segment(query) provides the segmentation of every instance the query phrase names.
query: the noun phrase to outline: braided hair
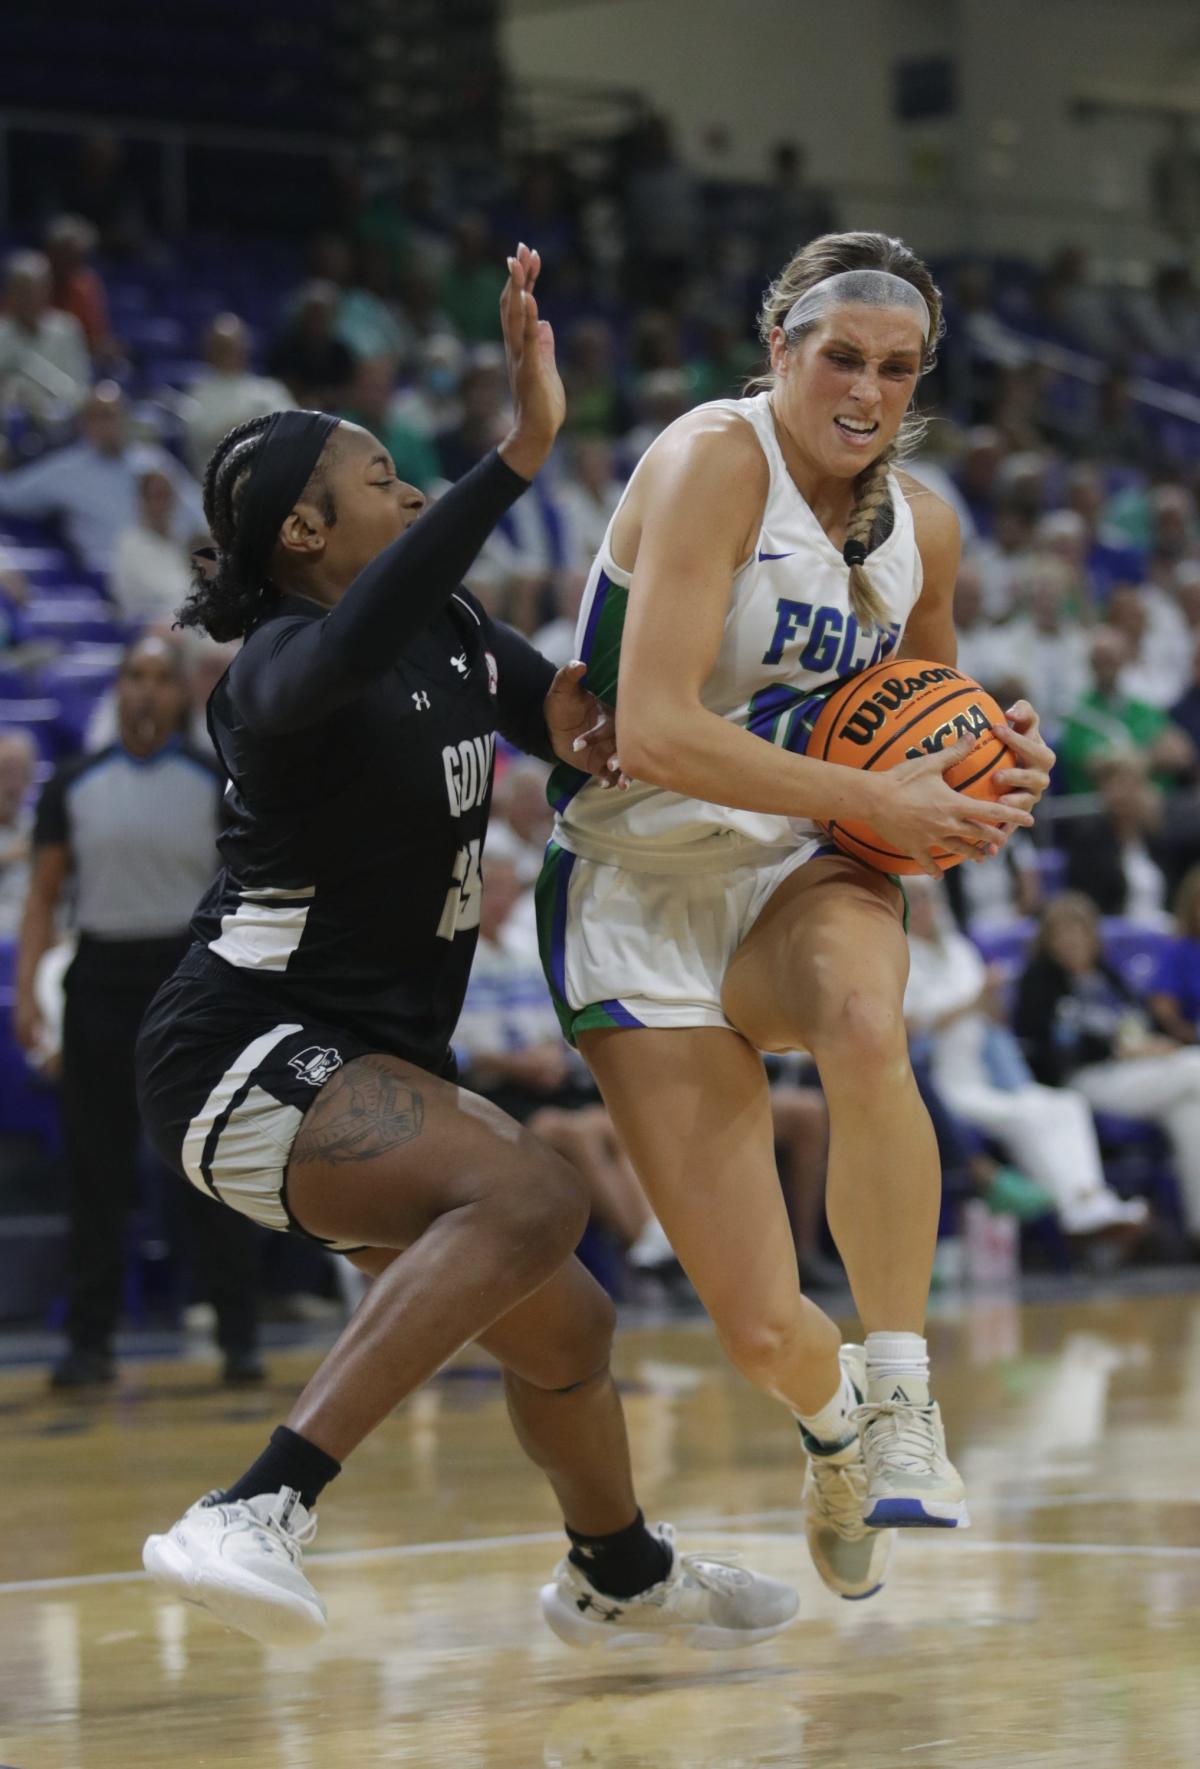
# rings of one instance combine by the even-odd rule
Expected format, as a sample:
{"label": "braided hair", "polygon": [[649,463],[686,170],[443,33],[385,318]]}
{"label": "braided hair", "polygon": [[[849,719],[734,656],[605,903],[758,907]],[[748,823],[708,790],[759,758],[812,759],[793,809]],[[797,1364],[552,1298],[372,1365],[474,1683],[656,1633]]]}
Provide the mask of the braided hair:
{"label": "braided hair", "polygon": [[[215,570],[202,556],[195,565],[192,590],[176,617],[180,626],[198,628],[219,642],[243,639],[268,600],[278,593],[278,586],[258,572],[250,572],[236,554],[240,502],[273,414],[266,414],[234,427],[222,438],[207,463],[203,487],[203,509],[216,550]],[[315,502],[326,525],[333,526],[337,517],[335,500],[324,470],[326,456],[316,466],[303,495]]]}
{"label": "braided hair", "polygon": [[[759,336],[767,348],[773,328],[781,325],[798,298],[817,283],[841,272],[871,269],[885,271],[912,284],[923,297],[930,312],[930,331],[920,373],[927,374],[936,362],[936,345],[945,331],[941,295],[926,265],[900,240],[881,233],[862,231],[820,236],[800,249],[766,290],[759,318]],[[886,610],[864,564],[872,547],[890,528],[891,506],[888,482],[890,467],[917,447],[926,429],[925,419],[910,411],[890,445],[855,478],[855,500],[847,522],[843,557],[850,570],[850,601],[854,615],[863,626],[886,625]],[[819,322],[814,320],[794,326],[786,336],[791,348]],[[775,375],[768,371],[748,383],[748,391],[772,387]]]}

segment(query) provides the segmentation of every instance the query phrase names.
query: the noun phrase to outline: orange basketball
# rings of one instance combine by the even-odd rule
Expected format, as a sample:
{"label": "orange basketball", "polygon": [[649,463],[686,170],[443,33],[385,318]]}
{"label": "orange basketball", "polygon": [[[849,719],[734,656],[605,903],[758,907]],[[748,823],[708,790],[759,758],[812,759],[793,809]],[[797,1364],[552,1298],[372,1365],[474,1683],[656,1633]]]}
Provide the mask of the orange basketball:
{"label": "orange basketball", "polygon": [[[1006,721],[1000,705],[978,683],[954,667],[920,660],[892,660],[856,674],[832,692],[815,723],[806,753],[814,758],[868,770],[883,770],[940,750],[967,734],[977,737],[976,748],[944,775],[948,785],[972,797],[993,800],[1002,795],[993,787],[993,772],[1016,759],[989,727]],[[914,874],[922,870],[914,859],[892,849],[867,823],[835,822],[822,826],[840,850],[885,873]],[[961,857],[933,850],[943,872],[959,864]]]}

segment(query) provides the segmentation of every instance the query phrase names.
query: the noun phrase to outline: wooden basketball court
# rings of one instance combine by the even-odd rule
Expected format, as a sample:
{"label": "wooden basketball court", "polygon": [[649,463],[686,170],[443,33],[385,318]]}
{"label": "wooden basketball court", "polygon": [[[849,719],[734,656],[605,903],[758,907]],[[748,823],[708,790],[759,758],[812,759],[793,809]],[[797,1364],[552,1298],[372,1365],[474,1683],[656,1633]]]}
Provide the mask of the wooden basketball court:
{"label": "wooden basketball court", "polygon": [[216,1388],[208,1364],[128,1364],[116,1392],[87,1404],[50,1398],[42,1369],[0,1374],[5,1519],[0,1556],[0,1758],[7,1769],[348,1769],[376,1763],[479,1769],[749,1769],[764,1765],[817,1769],[1009,1769],[1020,1764],[1116,1769],[1195,1769],[1200,1748],[1200,1293],[1047,1303],[979,1302],[935,1321],[930,1337],[951,1446],[967,1479],[975,1527],[967,1534],[902,1538],[888,1589],[863,1605],[826,1594],[808,1563],[797,1515],[802,1459],[787,1419],[726,1371],[706,1324],[623,1330],[618,1351],[645,1511],[679,1523],[684,1547],[735,1548],[802,1590],[801,1618],[787,1634],[744,1654],[572,1654],[542,1627],[536,1592],[562,1550],[548,1493],[514,1448],[494,1374],[465,1358],[369,1441],[321,1503],[321,1536],[308,1565],[331,1610],[327,1639],[305,1652],[267,1651],[161,1596],[139,1571],[141,1538],[247,1463],[316,1359],[316,1350],[273,1355],[271,1390],[242,1399]]}

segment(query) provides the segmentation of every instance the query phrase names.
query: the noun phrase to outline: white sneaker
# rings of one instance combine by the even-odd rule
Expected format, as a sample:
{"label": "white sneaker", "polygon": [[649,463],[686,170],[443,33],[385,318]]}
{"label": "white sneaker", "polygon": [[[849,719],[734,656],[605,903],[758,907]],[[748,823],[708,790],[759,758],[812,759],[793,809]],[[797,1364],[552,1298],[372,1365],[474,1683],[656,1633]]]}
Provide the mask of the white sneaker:
{"label": "white sneaker", "polygon": [[[867,1475],[860,1436],[856,1426],[852,1440],[838,1451],[820,1454],[805,1433],[809,1456],[802,1496],[808,1550],[820,1577],[829,1589],[847,1600],[861,1600],[875,1594],[885,1582],[894,1544],[892,1530],[868,1529],[862,1520],[867,1498]],[[866,1392],[866,1352],[862,1346],[842,1345],[839,1354],[840,1365],[860,1397]]]}
{"label": "white sneaker", "polygon": [[946,1454],[944,1432],[938,1405],[928,1400],[924,1383],[908,1385],[920,1392],[912,1399],[899,1380],[888,1400],[868,1401],[852,1414],[859,1428],[867,1479],[867,1491],[863,1522],[871,1529],[911,1527],[969,1528],[963,1481]]}
{"label": "white sneaker", "polygon": [[304,1508],[296,1491],[285,1488],[277,1493],[226,1503],[218,1490],[194,1504],[166,1535],[150,1535],[143,1548],[143,1564],[156,1581],[182,1600],[209,1610],[216,1618],[267,1645],[293,1645],[311,1642],[322,1634],[326,1625],[326,1607],[301,1570],[302,1547],[314,1540],[318,1520]]}
{"label": "white sneaker", "polygon": [[542,1588],[541,1603],[544,1619],[560,1640],[575,1647],[602,1645],[611,1648],[644,1644],[648,1640],[670,1639],[702,1651],[747,1647],[778,1633],[794,1619],[799,1606],[798,1594],[788,1585],[740,1566],[735,1558],[678,1553],[674,1545],[674,1529],[661,1523],[654,1533],[672,1551],[672,1565],[665,1579],[635,1597],[618,1599],[597,1591],[580,1568],[566,1558],[556,1568],[553,1581]]}

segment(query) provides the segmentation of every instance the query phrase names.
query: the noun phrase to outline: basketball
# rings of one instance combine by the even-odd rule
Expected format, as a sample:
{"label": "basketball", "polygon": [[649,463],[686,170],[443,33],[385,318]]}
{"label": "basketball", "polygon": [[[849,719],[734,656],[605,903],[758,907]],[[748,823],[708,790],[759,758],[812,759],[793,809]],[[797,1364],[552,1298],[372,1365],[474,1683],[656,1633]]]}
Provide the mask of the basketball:
{"label": "basketball", "polygon": [[[995,771],[1016,759],[990,727],[1006,720],[1000,705],[977,682],[952,666],[917,660],[884,662],[853,677],[833,690],[816,721],[806,753],[811,757],[866,770],[886,770],[945,748],[966,735],[976,736],[976,748],[944,775],[947,785],[972,797],[993,800],[1001,795],[992,784]],[[841,851],[888,874],[916,874],[922,870],[917,861],[886,844],[866,822],[833,822],[822,826]],[[934,849],[942,873],[959,864],[962,857]]]}

